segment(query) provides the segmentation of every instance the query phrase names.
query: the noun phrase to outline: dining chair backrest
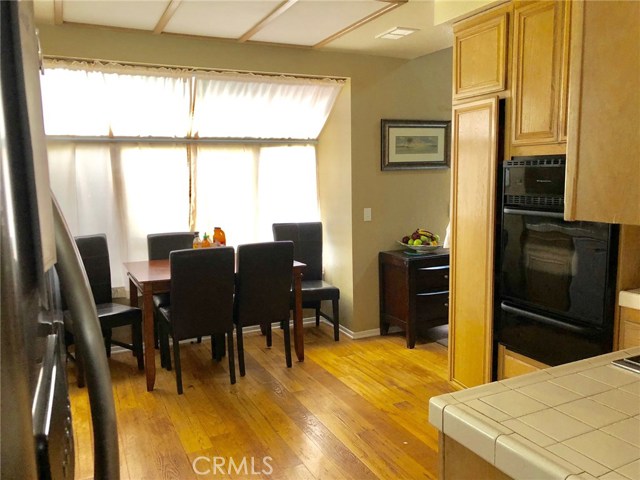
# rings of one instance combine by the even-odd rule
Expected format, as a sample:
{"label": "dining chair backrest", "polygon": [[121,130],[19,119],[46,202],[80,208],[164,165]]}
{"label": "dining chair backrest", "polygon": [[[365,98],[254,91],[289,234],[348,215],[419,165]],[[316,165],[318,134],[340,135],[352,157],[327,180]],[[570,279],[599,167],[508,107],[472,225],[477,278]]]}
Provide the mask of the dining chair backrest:
{"label": "dining chair backrest", "polygon": [[178,340],[226,332],[233,329],[233,304],[235,284],[234,261],[234,247],[219,247],[204,249],[191,249],[172,251],[170,255],[171,283],[170,291],[171,299],[171,324],[174,335]]}
{"label": "dining chair backrest", "polygon": [[306,264],[304,275],[305,280],[322,280],[323,256],[323,247],[322,222],[306,222],[304,223],[274,223],[272,226],[273,235],[275,241],[283,241],[288,240],[294,242],[294,256],[295,260]]}
{"label": "dining chair backrest", "polygon": [[148,256],[148,260],[153,260],[168,259],[171,251],[192,248],[194,236],[198,233],[196,232],[171,232],[167,233],[147,234]]}
{"label": "dining chair backrest", "polygon": [[237,321],[243,326],[258,325],[269,322],[288,320],[289,316],[293,265],[293,243],[289,241],[279,241],[239,245],[237,252],[237,266],[235,315]]}
{"label": "dining chair backrest", "polygon": [[83,263],[95,302],[97,304],[112,303],[112,294],[110,264],[107,240],[105,234],[98,234],[96,235],[91,235],[75,237],[75,241]]}

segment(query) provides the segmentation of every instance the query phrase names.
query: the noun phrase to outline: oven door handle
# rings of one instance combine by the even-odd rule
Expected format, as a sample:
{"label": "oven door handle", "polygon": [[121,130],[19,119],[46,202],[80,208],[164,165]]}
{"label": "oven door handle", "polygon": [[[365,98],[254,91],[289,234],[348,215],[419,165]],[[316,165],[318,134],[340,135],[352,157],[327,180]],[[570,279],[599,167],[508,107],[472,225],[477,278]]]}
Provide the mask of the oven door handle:
{"label": "oven door handle", "polygon": [[562,322],[552,318],[531,312],[512,306],[504,302],[502,302],[500,306],[503,311],[525,317],[535,321],[565,330],[584,335],[590,333],[589,329]]}
{"label": "oven door handle", "polygon": [[513,214],[527,216],[537,216],[555,218],[564,219],[564,214],[561,212],[539,211],[537,210],[524,210],[509,208],[504,207],[503,212],[506,214]]}

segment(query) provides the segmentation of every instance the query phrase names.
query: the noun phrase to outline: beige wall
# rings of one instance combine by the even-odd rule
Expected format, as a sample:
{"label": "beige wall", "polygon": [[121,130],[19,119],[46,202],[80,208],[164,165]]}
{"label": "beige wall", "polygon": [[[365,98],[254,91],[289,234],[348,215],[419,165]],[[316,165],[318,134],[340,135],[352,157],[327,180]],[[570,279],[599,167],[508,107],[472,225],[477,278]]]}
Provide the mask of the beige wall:
{"label": "beige wall", "polygon": [[[321,52],[304,49],[240,44],[224,41],[82,27],[39,25],[44,55],[152,64],[347,77],[349,81],[322,135],[323,146],[319,153],[319,192],[327,246],[326,276],[341,288],[341,322],[350,330],[357,332],[378,328],[378,299],[377,256],[379,251],[397,248],[395,241],[419,226],[431,229],[443,236],[448,219],[450,170],[380,172],[380,118],[449,120],[451,110],[451,48],[410,61],[381,57]],[[372,222],[363,222],[363,207],[372,207]]]}

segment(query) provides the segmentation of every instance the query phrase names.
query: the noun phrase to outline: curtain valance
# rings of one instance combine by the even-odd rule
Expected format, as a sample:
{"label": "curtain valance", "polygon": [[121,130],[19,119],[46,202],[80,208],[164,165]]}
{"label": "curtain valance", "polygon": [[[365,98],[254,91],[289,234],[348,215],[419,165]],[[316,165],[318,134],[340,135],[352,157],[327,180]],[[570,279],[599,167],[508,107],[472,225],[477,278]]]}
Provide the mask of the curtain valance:
{"label": "curtain valance", "polygon": [[67,135],[119,137],[230,138],[244,138],[317,139],[344,82],[333,79],[320,79],[227,72],[211,72],[79,62],[46,61],[42,82],[43,100],[46,132],[50,135]]}

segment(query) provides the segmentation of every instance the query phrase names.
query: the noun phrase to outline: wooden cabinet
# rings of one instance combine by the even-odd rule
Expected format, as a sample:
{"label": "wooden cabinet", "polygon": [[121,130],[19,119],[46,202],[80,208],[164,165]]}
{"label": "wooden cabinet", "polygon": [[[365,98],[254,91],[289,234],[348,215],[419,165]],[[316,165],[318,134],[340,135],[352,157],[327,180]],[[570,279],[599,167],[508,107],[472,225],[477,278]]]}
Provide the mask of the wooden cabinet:
{"label": "wooden cabinet", "polygon": [[566,69],[562,67],[566,62],[568,37],[564,34],[569,27],[565,20],[565,7],[568,3],[560,0],[534,2],[519,2],[516,6],[514,12],[511,127],[511,146],[561,143],[566,139],[565,111],[567,90],[566,85]]}
{"label": "wooden cabinet", "polygon": [[640,346],[640,310],[636,310],[630,308],[620,307],[620,332],[619,349],[623,350],[624,349]]}
{"label": "wooden cabinet", "polygon": [[390,325],[397,325],[406,331],[407,348],[414,348],[418,330],[446,324],[448,320],[449,292],[449,250],[439,250],[433,253],[416,256],[409,255],[401,251],[379,252],[380,319],[380,334],[387,335]]}
{"label": "wooden cabinet", "polygon": [[507,47],[509,16],[510,6],[495,9],[459,23],[454,26],[453,77],[453,99],[456,100],[478,95],[503,91],[506,89],[507,73]]}
{"label": "wooden cabinet", "polygon": [[497,380],[501,380],[515,377],[520,375],[535,372],[550,366],[510,350],[502,344],[498,344],[497,357]]}
{"label": "wooden cabinet", "polygon": [[571,42],[569,80],[570,91],[567,148],[567,173],[565,203],[565,219],[640,225],[640,21],[640,2],[632,1],[600,2],[599,1],[572,2],[571,23]]}
{"label": "wooden cabinet", "polygon": [[470,387],[491,381],[491,351],[493,316],[493,280],[496,202],[496,179],[498,167],[498,150],[499,100],[495,97],[453,106],[452,141],[451,285],[449,360],[451,380],[464,387]]}

